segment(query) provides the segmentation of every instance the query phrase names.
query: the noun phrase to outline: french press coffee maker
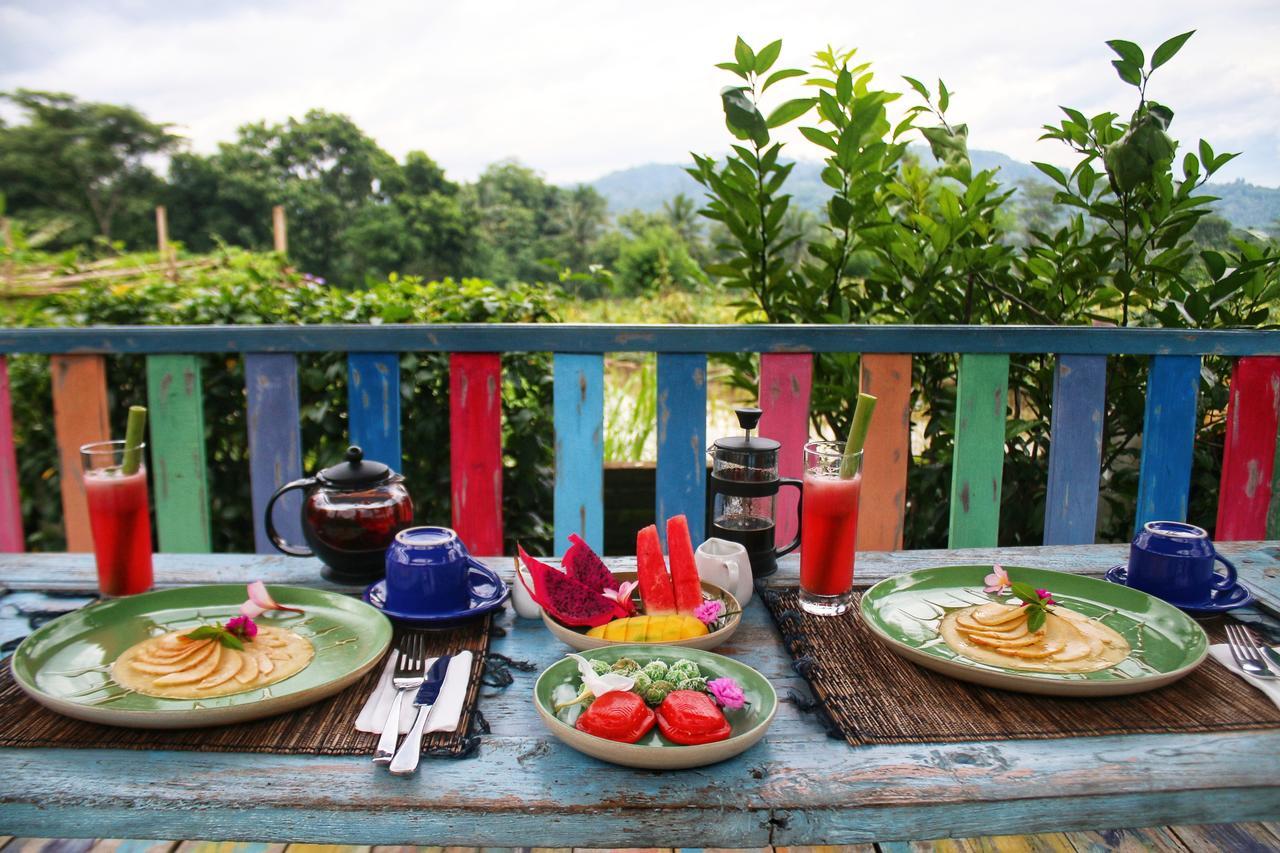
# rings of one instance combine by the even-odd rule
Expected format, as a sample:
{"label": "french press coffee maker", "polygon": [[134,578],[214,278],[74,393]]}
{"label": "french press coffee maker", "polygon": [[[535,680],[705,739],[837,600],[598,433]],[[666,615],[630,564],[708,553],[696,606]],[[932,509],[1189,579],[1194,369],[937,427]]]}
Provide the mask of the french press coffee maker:
{"label": "french press coffee maker", "polygon": [[748,553],[753,576],[762,577],[777,571],[776,559],[796,549],[801,542],[797,523],[796,539],[780,549],[775,547],[776,496],[783,485],[803,490],[802,480],[779,478],[778,463],[779,441],[752,435],[762,415],[760,408],[739,408],[734,411],[745,434],[716,439],[710,451],[713,462],[710,484],[711,522],[712,536],[742,544]]}

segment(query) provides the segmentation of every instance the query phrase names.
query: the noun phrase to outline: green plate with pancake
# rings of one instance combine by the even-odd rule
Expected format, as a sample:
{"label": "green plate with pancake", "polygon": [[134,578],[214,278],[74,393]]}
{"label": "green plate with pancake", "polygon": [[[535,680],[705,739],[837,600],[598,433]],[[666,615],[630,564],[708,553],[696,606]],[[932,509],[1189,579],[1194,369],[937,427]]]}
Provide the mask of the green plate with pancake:
{"label": "green plate with pancake", "polygon": [[354,598],[322,590],[287,586],[268,586],[269,592],[278,603],[304,609],[304,615],[274,610],[258,618],[258,623],[286,628],[310,641],[316,653],[308,665],[288,678],[254,689],[213,698],[175,699],[153,697],[121,689],[111,677],[110,667],[117,657],[136,643],[165,632],[223,622],[236,615],[247,597],[245,584],[222,584],[162,590],[94,603],[41,626],[22,642],[12,657],[11,670],[19,686],[36,701],[60,714],[97,723],[136,728],[188,728],[236,723],[290,711],[331,696],[355,682],[379,661],[391,642],[391,625],[380,612]]}
{"label": "green plate with pancake", "polygon": [[637,743],[623,743],[587,734],[556,716],[552,694],[562,684],[580,685],[581,679],[577,664],[572,658],[563,658],[542,672],[533,688],[535,705],[546,726],[559,739],[574,749],[601,760],[630,767],[659,770],[681,769],[712,764],[735,756],[755,745],[764,735],[777,710],[777,696],[770,682],[758,671],[731,658],[695,648],[644,644],[633,644],[582,651],[581,656],[589,660],[603,660],[611,664],[624,657],[632,659],[642,666],[658,659],[668,663],[684,658],[693,661],[707,679],[730,676],[743,688],[747,705],[741,709],[724,711],[732,729],[731,737],[721,741],[694,745],[673,744],[662,737],[656,726]]}
{"label": "green plate with pancake", "polygon": [[893,652],[924,667],[958,679],[992,687],[1043,695],[1089,697],[1129,694],[1160,688],[1187,675],[1206,658],[1209,643],[1204,630],[1181,610],[1144,592],[1090,577],[1027,567],[1005,567],[1010,579],[1049,591],[1058,605],[1095,619],[1121,634],[1130,645],[1129,657],[1106,669],[1085,673],[1035,672],[977,662],[954,651],[939,634],[939,623],[948,612],[979,604],[1017,601],[1014,597],[983,592],[984,578],[993,571],[991,565],[926,568],[888,578],[872,586],[861,597],[860,612],[867,626]]}

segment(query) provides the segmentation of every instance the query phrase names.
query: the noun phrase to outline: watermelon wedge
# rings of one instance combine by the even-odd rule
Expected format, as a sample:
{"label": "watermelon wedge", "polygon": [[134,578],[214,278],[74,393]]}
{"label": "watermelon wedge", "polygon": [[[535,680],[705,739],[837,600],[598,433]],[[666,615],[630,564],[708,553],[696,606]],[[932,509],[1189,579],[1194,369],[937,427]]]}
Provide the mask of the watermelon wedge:
{"label": "watermelon wedge", "polygon": [[667,539],[669,555],[671,580],[674,590],[674,599],[677,612],[693,616],[694,611],[702,601],[701,584],[695,560],[694,551],[686,516],[682,514],[667,519]]}
{"label": "watermelon wedge", "polygon": [[646,615],[659,615],[676,613],[674,591],[661,550],[661,546],[656,525],[650,525],[637,532],[637,567],[640,593]]}

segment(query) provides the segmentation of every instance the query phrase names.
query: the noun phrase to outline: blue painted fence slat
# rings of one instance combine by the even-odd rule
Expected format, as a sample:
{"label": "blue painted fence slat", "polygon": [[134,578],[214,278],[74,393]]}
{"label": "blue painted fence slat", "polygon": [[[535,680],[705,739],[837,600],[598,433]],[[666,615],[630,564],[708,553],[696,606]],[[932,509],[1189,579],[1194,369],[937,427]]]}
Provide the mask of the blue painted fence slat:
{"label": "blue painted fence slat", "polygon": [[554,496],[554,538],[552,553],[561,553],[569,546],[568,535],[576,532],[598,553],[603,553],[603,490],[604,362],[602,354],[556,354],[554,358],[555,489]]}
{"label": "blue painted fence slat", "polygon": [[1147,387],[1135,532],[1151,520],[1186,520],[1196,422],[1201,360],[1199,356],[1158,356],[1151,358]]}
{"label": "blue painted fence slat", "polygon": [[1044,545],[1092,544],[1095,538],[1105,403],[1106,371],[1106,356],[1086,355],[1060,355],[1055,366],[1051,419],[1051,433],[1044,533]]}
{"label": "blue painted fence slat", "polygon": [[706,375],[707,359],[705,354],[659,353],[657,357],[657,434],[656,519],[660,535],[665,542],[665,519],[681,513],[687,515],[691,538],[696,545],[705,539],[706,451]]}
{"label": "blue painted fence slat", "polygon": [[[270,497],[279,486],[302,476],[299,400],[296,358],[290,354],[247,353],[244,359],[247,406],[251,485],[254,518],[255,552],[264,554],[277,553],[266,535],[264,520],[265,508]],[[303,545],[300,520],[301,492],[296,490],[280,498],[273,510],[276,531],[292,544]]]}
{"label": "blue painted fence slat", "polygon": [[387,464],[397,472],[403,471],[400,426],[400,392],[399,355],[395,353],[351,353],[348,357],[348,409],[350,442],[361,447],[366,458]]}
{"label": "blue painted fence slat", "polygon": [[1032,353],[1087,354],[1280,355],[1280,330],[1208,330],[1043,326],[746,325],[610,325],[540,324],[441,324],[349,325],[116,327],[0,329],[0,353],[73,353],[382,352],[695,352]]}

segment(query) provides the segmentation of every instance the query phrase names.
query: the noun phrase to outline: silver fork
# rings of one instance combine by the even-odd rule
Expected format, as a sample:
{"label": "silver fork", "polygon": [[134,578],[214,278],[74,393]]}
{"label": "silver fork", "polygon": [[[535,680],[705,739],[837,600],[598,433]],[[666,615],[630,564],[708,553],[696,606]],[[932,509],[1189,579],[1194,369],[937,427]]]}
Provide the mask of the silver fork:
{"label": "silver fork", "polygon": [[403,697],[410,691],[420,686],[424,679],[424,660],[425,636],[420,632],[413,632],[406,636],[398,650],[397,661],[393,674],[392,683],[396,691],[390,712],[385,722],[372,761],[377,764],[389,764],[394,756],[399,735],[399,724]]}
{"label": "silver fork", "polygon": [[1258,644],[1250,631],[1243,625],[1229,624],[1226,628],[1229,649],[1233,657],[1242,670],[1256,678],[1272,679],[1279,678],[1280,674]]}

